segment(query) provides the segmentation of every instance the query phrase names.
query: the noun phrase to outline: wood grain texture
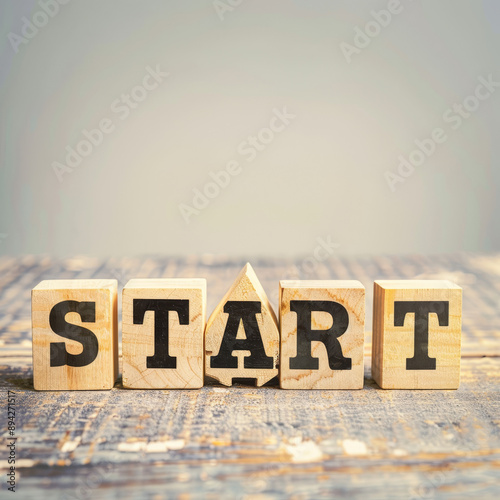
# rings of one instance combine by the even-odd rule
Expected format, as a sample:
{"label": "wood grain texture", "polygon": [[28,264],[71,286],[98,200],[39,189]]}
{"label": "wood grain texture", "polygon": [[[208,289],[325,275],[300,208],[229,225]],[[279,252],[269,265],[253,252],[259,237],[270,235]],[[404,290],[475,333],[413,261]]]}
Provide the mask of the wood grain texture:
{"label": "wood grain texture", "polygon": [[[372,360],[372,373],[375,380],[382,389],[458,389],[460,381],[462,298],[462,289],[449,281],[441,280],[377,280],[374,285],[374,306]],[[414,312],[407,313],[400,325],[396,325],[395,304],[406,304],[414,302],[419,303],[426,301],[438,306],[434,312],[418,318]],[[430,358],[434,367],[428,369],[409,367],[408,361],[418,356]],[[423,323],[422,328],[428,331],[427,338],[421,346],[417,345],[415,331],[418,323]],[[447,324],[442,326],[441,319]],[[425,351],[420,353],[420,347]],[[437,319],[442,314],[443,318]]]}
{"label": "wood grain texture", "polygon": [[[204,382],[204,335],[206,319],[206,279],[180,279],[134,279],[129,281],[122,291],[122,317],[123,386],[127,388],[144,389],[189,389],[202,387]],[[175,368],[147,368],[147,358],[158,354],[155,350],[155,311],[146,311],[142,325],[133,323],[133,299],[188,301],[188,324],[179,324],[179,313],[170,311],[168,317],[168,354],[175,359]]]}
{"label": "wood grain texture", "polygon": [[[255,379],[257,386],[261,386],[271,380],[278,375],[279,340],[279,334],[276,316],[264,290],[250,264],[247,263],[238,275],[235,281],[212,313],[207,323],[205,337],[205,347],[206,351],[205,364],[205,374],[217,380],[222,384],[228,386],[232,385],[233,378],[240,378]],[[219,354],[227,329],[229,314],[224,311],[229,301],[253,301],[259,304],[259,313],[256,314],[258,329],[257,335],[261,337],[266,357],[271,358],[271,368],[245,368],[245,357],[251,356],[250,352],[245,350],[234,350],[231,355],[237,358],[237,368],[220,368],[212,366],[212,360]],[[248,340],[248,334],[245,330],[244,322],[240,320],[236,338]]]}
{"label": "wood grain texture", "polygon": [[[280,363],[280,387],[284,389],[362,389],[364,371],[363,358],[364,350],[365,288],[359,281],[311,280],[282,280],[280,284],[280,330],[281,340]],[[313,341],[304,348],[304,354],[317,359],[318,369],[293,369],[291,360],[297,358],[298,350],[298,328],[299,314],[291,309],[291,301],[320,301],[332,305],[340,304],[346,310],[347,328],[338,338],[343,357],[349,360],[349,369],[336,369],[330,367],[327,347],[325,343],[320,341]],[[334,313],[312,311],[310,325],[313,330],[325,331],[335,326],[341,319]]]}
{"label": "wood grain texture", "polygon": [[22,498],[30,498],[30,494],[45,492],[55,498],[74,497],[83,483],[85,498],[150,498],[156,496],[170,498],[247,498],[255,495],[286,500],[294,494],[307,499],[342,496],[350,498],[418,498],[458,499],[471,495],[481,499],[496,499],[500,490],[498,479],[500,472],[500,358],[467,359],[463,361],[463,381],[459,391],[382,391],[372,379],[366,365],[364,391],[284,391],[274,387],[257,388],[239,385],[227,388],[211,384],[199,390],[138,391],[117,389],[105,392],[32,392],[30,368],[19,366],[2,369],[0,388],[17,391],[19,448],[22,453],[20,463]]}
{"label": "wood grain texture", "polygon": [[200,500],[313,499],[328,498],[417,500],[498,499],[500,491],[500,254],[462,254],[446,255],[370,256],[350,258],[336,255],[317,264],[313,273],[304,267],[302,258],[257,258],[251,261],[274,306],[278,306],[278,280],[293,276],[302,279],[358,279],[366,287],[367,305],[373,301],[373,279],[443,279],[455,282],[464,289],[461,382],[458,391],[381,390],[372,378],[370,367],[372,307],[366,308],[365,375],[363,391],[283,391],[274,386],[256,388],[238,384],[230,388],[210,384],[198,390],[123,390],[120,378],[112,391],[37,392],[33,390],[30,290],[43,279],[117,278],[121,287],[131,278],[206,278],[209,286],[208,309],[213,310],[247,260],[219,256],[87,258],[0,257],[0,389],[16,391],[16,422],[19,439],[19,498],[33,498],[43,495],[65,499],[128,499],[157,498]]}
{"label": "wood grain texture", "polygon": [[[112,389],[118,374],[118,329],[117,306],[117,280],[95,280],[44,280],[32,289],[32,330],[34,386],[35,390],[87,390]],[[61,320],[66,321],[65,331],[75,336],[75,329],[72,325],[90,330],[95,336],[97,342],[96,357],[84,366],[69,366],[66,361],[67,355],[79,355],[83,350],[82,344],[73,339],[62,337],[52,330],[49,319],[52,310],[56,305],[67,301],[73,301],[90,304],[90,321],[83,321],[81,313],[73,312],[62,314]],[[61,366],[54,366],[54,353],[59,354],[64,358]]]}

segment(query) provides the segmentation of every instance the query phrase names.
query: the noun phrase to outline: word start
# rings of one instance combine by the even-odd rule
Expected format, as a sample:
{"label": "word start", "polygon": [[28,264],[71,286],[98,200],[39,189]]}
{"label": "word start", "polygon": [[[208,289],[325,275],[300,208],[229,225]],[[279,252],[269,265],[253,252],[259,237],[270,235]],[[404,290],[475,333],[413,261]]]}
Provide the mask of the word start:
{"label": "word start", "polygon": [[[122,376],[124,389],[201,389],[207,376],[227,386],[245,379],[261,386],[277,378],[282,389],[362,389],[364,384],[365,288],[359,281],[313,280],[287,280],[279,282],[279,313],[277,317],[252,267],[247,263],[206,322],[206,279],[132,279],[122,290]],[[431,280],[382,280],[374,283],[372,354],[372,377],[382,389],[458,389],[460,376],[462,289],[449,281]],[[44,280],[32,290],[32,322],[34,386],[36,390],[103,390],[113,388],[118,377],[118,335],[117,280]]]}

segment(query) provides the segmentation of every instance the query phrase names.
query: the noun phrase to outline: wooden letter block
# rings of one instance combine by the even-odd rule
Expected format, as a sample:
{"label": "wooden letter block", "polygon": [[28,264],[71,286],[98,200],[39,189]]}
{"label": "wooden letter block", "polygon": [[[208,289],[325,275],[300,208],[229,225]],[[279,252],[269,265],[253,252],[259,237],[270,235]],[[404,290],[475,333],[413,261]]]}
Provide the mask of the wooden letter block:
{"label": "wooden letter block", "polygon": [[157,389],[185,389],[202,388],[204,380],[204,333],[206,318],[206,279],[133,279],[123,288],[122,317],[123,385],[126,388]]}
{"label": "wooden letter block", "polygon": [[365,287],[358,281],[313,280],[299,281],[280,281],[280,331],[281,335],[280,386],[284,389],[362,389],[364,381],[363,350],[364,346],[365,302]]}
{"label": "wooden letter block", "polygon": [[421,280],[375,281],[374,290],[374,304],[372,358],[372,376],[382,389],[458,389],[460,380],[462,289],[449,281]]}
{"label": "wooden letter block", "polygon": [[216,308],[208,320],[205,338],[205,375],[215,378],[222,384],[230,386],[234,378],[256,379],[256,386],[261,386],[278,375],[279,335],[276,316],[268,300],[267,296],[250,264],[246,264],[231,287]]}
{"label": "wooden letter block", "polygon": [[118,357],[117,280],[90,279],[88,280],[57,280],[43,281],[32,290],[33,377],[35,390],[100,390],[112,388],[118,375]]}

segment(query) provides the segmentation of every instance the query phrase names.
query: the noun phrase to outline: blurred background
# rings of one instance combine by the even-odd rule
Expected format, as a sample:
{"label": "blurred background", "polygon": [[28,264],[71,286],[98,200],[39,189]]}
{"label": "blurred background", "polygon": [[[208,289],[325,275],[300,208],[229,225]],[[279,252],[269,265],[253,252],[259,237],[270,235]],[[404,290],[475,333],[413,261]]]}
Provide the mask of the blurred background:
{"label": "blurred background", "polygon": [[386,254],[500,250],[500,143],[500,1],[333,0],[141,0],[0,0],[0,254],[29,254],[117,256],[152,254],[308,255],[320,247],[341,254]]}

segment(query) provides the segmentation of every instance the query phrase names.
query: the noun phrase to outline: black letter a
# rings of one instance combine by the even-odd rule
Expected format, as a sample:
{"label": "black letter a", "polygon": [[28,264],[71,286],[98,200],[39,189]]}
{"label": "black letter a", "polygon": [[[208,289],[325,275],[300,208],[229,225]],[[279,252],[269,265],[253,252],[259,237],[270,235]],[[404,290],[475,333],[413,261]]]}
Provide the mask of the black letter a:
{"label": "black letter a", "polygon": [[[233,350],[241,350],[250,351],[252,354],[244,359],[244,368],[267,369],[272,369],[274,365],[273,357],[267,356],[264,347],[257,321],[256,314],[261,312],[261,302],[255,301],[228,301],[224,306],[224,312],[229,314],[226,325],[220,348],[217,356],[212,356],[210,360],[210,368],[238,368],[238,358],[232,355]],[[246,339],[237,339],[236,337],[241,320],[245,331]]]}

